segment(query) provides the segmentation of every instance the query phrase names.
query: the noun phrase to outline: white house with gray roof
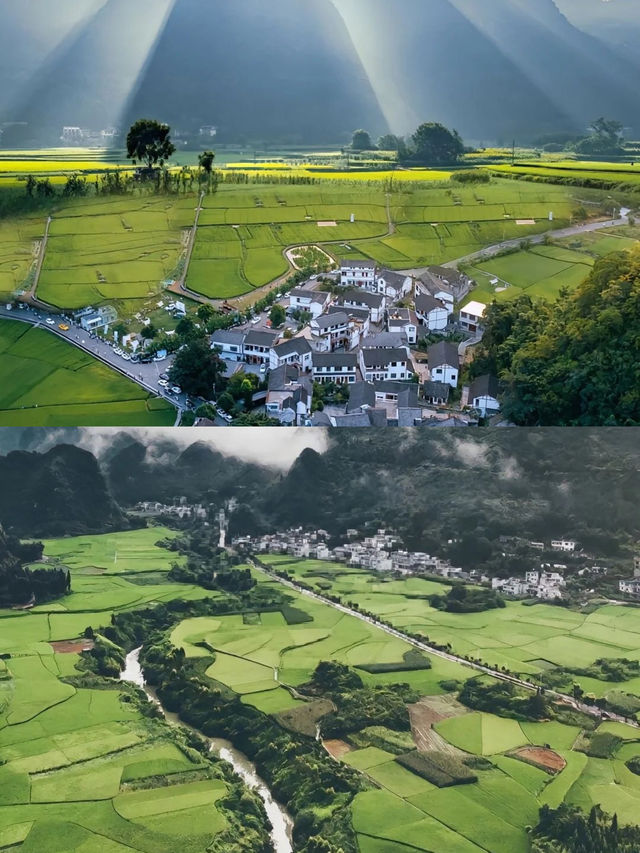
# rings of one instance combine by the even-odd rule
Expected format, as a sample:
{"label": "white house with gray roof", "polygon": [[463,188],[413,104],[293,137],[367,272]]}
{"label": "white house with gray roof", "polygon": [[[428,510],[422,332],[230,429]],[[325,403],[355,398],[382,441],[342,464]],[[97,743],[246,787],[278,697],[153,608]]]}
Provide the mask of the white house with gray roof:
{"label": "white house with gray roof", "polygon": [[420,293],[415,296],[415,312],[418,319],[429,331],[443,331],[448,325],[450,316],[453,312],[453,307],[451,303],[444,302],[429,294],[424,294]]}
{"label": "white house with gray roof", "polygon": [[494,414],[500,410],[499,393],[499,380],[494,376],[488,374],[475,379],[470,388],[469,397],[469,404],[480,412],[484,418],[489,414]]}
{"label": "white house with gray roof", "polygon": [[228,361],[239,362],[244,362],[244,344],[246,333],[238,330],[218,330],[212,334],[210,341],[211,348],[217,350],[222,358]]}
{"label": "white house with gray roof", "polygon": [[412,378],[414,370],[407,347],[399,348],[385,348],[363,349],[359,350],[359,357],[361,373],[365,381],[370,382],[397,380],[406,381]]}
{"label": "white house with gray roof", "polygon": [[384,295],[389,299],[393,301],[397,301],[411,294],[413,287],[413,279],[409,276],[391,271],[387,270],[383,270],[379,272],[377,279],[377,292]]}
{"label": "white house with gray roof", "polygon": [[382,294],[374,293],[363,290],[350,290],[342,295],[341,300],[341,304],[347,308],[356,308],[368,310],[373,323],[379,323],[383,321],[386,304],[386,297]]}
{"label": "white house with gray roof", "polygon": [[321,315],[310,322],[311,341],[313,349],[317,352],[332,352],[342,349],[350,349],[352,320],[345,311],[338,310],[334,312]]}
{"label": "white house with gray roof", "polygon": [[326,311],[332,300],[331,294],[325,292],[309,290],[301,288],[296,288],[290,292],[290,304],[289,308],[290,312],[295,310],[306,311],[310,313],[312,318],[316,318]]}
{"label": "white house with gray roof", "polygon": [[377,266],[375,262],[370,260],[361,259],[357,260],[342,260],[340,264],[340,268],[341,285],[344,287],[355,288],[376,289],[376,284]]}
{"label": "white house with gray roof", "polygon": [[244,354],[246,362],[252,364],[269,364],[271,359],[270,353],[278,337],[278,333],[264,331],[252,330],[246,333],[244,344]]}
{"label": "white house with gray roof", "polygon": [[337,352],[332,353],[313,353],[313,381],[320,383],[352,384],[356,382],[357,376],[358,357],[356,353]]}
{"label": "white house with gray roof", "polygon": [[304,338],[295,338],[283,341],[270,348],[270,369],[273,370],[286,365],[295,365],[304,371],[311,371],[312,363],[312,355],[313,351],[309,341]]}
{"label": "white house with gray roof", "polygon": [[428,363],[432,381],[437,382],[445,382],[453,388],[457,388],[460,374],[460,360],[457,346],[447,341],[442,341],[430,346],[428,353]]}

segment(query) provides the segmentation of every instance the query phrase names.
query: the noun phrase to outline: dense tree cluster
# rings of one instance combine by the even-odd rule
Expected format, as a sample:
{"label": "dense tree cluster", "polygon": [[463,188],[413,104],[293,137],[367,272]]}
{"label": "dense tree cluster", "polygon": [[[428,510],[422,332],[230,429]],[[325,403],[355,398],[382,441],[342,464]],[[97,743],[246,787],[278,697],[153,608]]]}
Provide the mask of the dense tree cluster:
{"label": "dense tree cluster", "polygon": [[481,676],[466,680],[459,694],[459,700],[469,708],[515,719],[536,721],[546,719],[553,715],[552,710],[542,691],[531,693],[518,688],[510,682],[492,682]]}
{"label": "dense tree cluster", "polygon": [[535,302],[525,295],[504,304],[495,303],[489,308],[485,334],[472,367],[472,377],[491,372],[504,380],[507,388],[503,400],[503,412],[507,418],[522,426],[569,426],[640,425],[640,362],[637,357],[640,338],[640,250],[611,254],[598,261],[585,282],[572,294],[563,293],[557,303]]}
{"label": "dense tree cluster", "polygon": [[70,591],[70,574],[66,569],[51,567],[31,568],[24,564],[41,559],[43,551],[43,544],[34,542],[20,543],[18,539],[6,535],[1,525],[0,528],[0,607],[10,607],[16,605],[24,605],[44,602],[64,595]]}
{"label": "dense tree cluster", "polygon": [[477,587],[469,587],[459,583],[454,585],[446,595],[434,595],[430,597],[430,602],[433,607],[449,612],[462,613],[480,612],[493,609],[506,607],[504,600],[496,590]]}
{"label": "dense tree cluster", "polygon": [[640,826],[619,826],[616,814],[612,816],[602,811],[599,806],[594,806],[588,815],[575,806],[562,803],[556,810],[544,805],[540,811],[540,819],[534,835],[534,853],[635,853],[640,847]]}

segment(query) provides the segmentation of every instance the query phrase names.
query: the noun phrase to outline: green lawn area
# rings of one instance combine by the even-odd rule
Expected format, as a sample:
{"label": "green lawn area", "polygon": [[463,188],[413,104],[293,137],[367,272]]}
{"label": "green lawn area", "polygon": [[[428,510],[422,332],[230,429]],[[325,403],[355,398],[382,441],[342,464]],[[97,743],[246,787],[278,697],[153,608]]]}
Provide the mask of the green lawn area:
{"label": "green lawn area", "polygon": [[170,426],[175,422],[175,409],[167,402],[152,396],[134,383],[46,330],[33,328],[19,321],[0,319],[0,426]]}

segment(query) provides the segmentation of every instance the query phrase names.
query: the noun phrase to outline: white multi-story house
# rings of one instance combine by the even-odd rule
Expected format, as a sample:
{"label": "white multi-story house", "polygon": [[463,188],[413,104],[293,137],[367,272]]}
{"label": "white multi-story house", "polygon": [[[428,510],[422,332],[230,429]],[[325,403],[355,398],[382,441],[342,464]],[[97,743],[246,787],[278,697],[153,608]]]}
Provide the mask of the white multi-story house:
{"label": "white multi-story house", "polygon": [[432,381],[448,383],[452,388],[457,388],[460,374],[460,360],[457,346],[446,341],[442,341],[430,346],[428,353],[428,363]]}
{"label": "white multi-story house", "polygon": [[314,382],[322,383],[351,384],[356,382],[358,358],[356,353],[313,353],[313,378]]}
{"label": "white multi-story house", "polygon": [[487,308],[486,304],[475,301],[471,301],[460,310],[460,326],[471,333],[477,333],[481,328],[486,314]]}
{"label": "white multi-story house", "polygon": [[348,339],[345,348],[349,350],[357,348],[369,334],[370,328],[370,314],[368,309],[364,309],[345,306],[333,306],[328,309],[327,315],[335,313],[346,313],[349,319],[348,334]]}
{"label": "white multi-story house", "polygon": [[413,365],[410,358],[408,348],[386,348],[364,349],[359,350],[360,367],[364,380],[368,382],[396,380],[408,381],[412,378],[414,371]]}
{"label": "white multi-story house", "polygon": [[389,332],[393,334],[400,334],[406,342],[413,345],[417,342],[418,328],[418,324],[415,314],[407,308],[391,308],[387,313],[387,327]]}
{"label": "white multi-story house", "polygon": [[567,552],[575,552],[577,545],[577,541],[572,540],[559,539],[561,540],[551,540],[551,548],[555,550]]}
{"label": "white multi-story house", "polygon": [[271,417],[278,420],[284,425],[292,425],[299,426],[304,425],[311,412],[312,407],[313,387],[311,378],[302,374],[297,366],[283,365],[271,371],[269,376],[267,397],[265,405],[267,414]]}
{"label": "white multi-story house", "polygon": [[274,346],[270,350],[270,369],[273,370],[284,365],[296,365],[305,371],[311,371],[313,350],[308,340],[304,338],[301,337],[283,341]]}
{"label": "white multi-story house", "polygon": [[331,303],[332,299],[331,294],[325,292],[308,290],[300,288],[296,288],[290,292],[290,302],[289,311],[299,310],[309,312],[314,319],[326,311]]}
{"label": "white multi-story house", "polygon": [[635,578],[628,580],[621,580],[619,583],[619,588],[620,592],[636,597],[640,597],[640,578]]}
{"label": "white multi-story house", "polygon": [[364,260],[341,260],[340,269],[341,285],[344,287],[354,288],[376,289],[376,283],[377,267],[374,261]]}
{"label": "white multi-story house", "polygon": [[348,314],[342,310],[330,313],[324,314],[312,320],[309,327],[311,335],[312,346],[316,352],[331,352],[344,349],[351,349],[351,328],[352,322]]}
{"label": "white multi-story house", "polygon": [[241,331],[233,330],[218,330],[211,335],[211,348],[217,350],[222,358],[229,361],[240,362],[244,361],[244,344],[246,333]]}
{"label": "white multi-story house", "polygon": [[278,335],[277,333],[264,331],[252,330],[246,333],[244,344],[244,357],[246,362],[250,364],[262,364],[269,365],[271,358],[271,350],[275,345]]}
{"label": "white multi-story house", "polygon": [[449,318],[453,310],[453,306],[438,299],[430,294],[418,294],[415,299],[415,313],[419,321],[430,331],[443,331],[447,326],[449,322]]}
{"label": "white multi-story house", "polygon": [[370,292],[363,290],[353,290],[343,294],[341,301],[343,308],[352,308],[365,310],[369,311],[372,323],[379,323],[383,321],[386,302],[386,298],[384,295]]}

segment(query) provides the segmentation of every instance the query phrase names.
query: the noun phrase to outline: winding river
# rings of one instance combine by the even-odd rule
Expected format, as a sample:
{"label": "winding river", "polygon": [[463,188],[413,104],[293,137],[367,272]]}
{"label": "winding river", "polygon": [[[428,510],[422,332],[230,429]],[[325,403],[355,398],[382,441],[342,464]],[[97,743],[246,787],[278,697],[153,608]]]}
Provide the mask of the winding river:
{"label": "winding river", "polygon": [[[272,828],[271,839],[276,853],[293,853],[292,840],[293,820],[289,813],[275,800],[268,786],[258,774],[255,766],[246,755],[239,751],[227,740],[207,738],[210,750],[222,760],[230,764],[237,775],[241,777],[245,784],[256,792],[262,800]],[[169,724],[192,728],[180,720],[178,716],[165,710],[153,689],[145,682],[143,672],[139,662],[140,647],[126,655],[125,667],[120,675],[120,680],[132,683],[144,690],[150,700],[159,707]]]}

